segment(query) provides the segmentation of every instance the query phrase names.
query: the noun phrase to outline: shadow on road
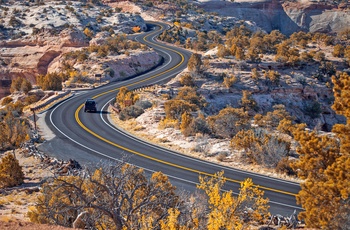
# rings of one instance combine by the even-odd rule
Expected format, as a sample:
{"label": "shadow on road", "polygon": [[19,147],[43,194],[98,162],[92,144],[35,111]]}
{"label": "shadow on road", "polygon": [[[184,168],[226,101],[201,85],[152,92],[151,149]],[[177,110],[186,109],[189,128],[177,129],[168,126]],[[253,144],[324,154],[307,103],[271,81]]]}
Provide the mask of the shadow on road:
{"label": "shadow on road", "polygon": [[86,113],[100,114],[110,114],[110,112],[106,111],[87,111]]}

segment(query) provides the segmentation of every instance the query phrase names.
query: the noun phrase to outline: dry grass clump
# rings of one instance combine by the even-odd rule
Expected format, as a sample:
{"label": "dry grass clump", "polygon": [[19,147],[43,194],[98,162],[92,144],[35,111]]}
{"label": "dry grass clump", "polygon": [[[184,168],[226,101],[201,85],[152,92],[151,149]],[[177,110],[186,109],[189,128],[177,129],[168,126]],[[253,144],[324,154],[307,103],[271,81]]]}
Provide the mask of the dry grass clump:
{"label": "dry grass clump", "polygon": [[158,140],[160,143],[164,143],[171,142],[167,139],[169,138],[163,137],[162,138],[158,138]]}
{"label": "dry grass clump", "polygon": [[110,110],[111,114],[111,118],[115,125],[119,128],[136,136],[141,139],[157,145],[161,145],[162,146],[174,150],[172,151],[183,152],[186,150],[176,145],[172,145],[168,138],[164,137],[159,138],[159,137],[154,136],[144,132],[146,129],[145,127],[140,125],[135,119],[132,119],[124,121],[120,120],[118,116],[114,111]]}
{"label": "dry grass clump", "polygon": [[0,199],[0,221],[9,222],[7,221],[16,220],[28,220],[27,216],[26,216],[28,209],[28,205],[32,205],[36,202],[38,194],[37,193],[33,193],[29,194],[27,192],[23,191],[19,192],[15,191],[12,192],[1,196]]}
{"label": "dry grass clump", "polygon": [[141,125],[136,125],[138,126],[135,126],[133,130],[137,132],[138,131],[146,130],[144,129],[146,128]]}
{"label": "dry grass clump", "polygon": [[216,158],[219,162],[222,162],[226,159],[227,155],[226,153],[219,153]]}
{"label": "dry grass clump", "polygon": [[9,216],[5,215],[7,216],[0,216],[0,221],[5,222],[16,222],[17,220],[18,219],[14,219]]}

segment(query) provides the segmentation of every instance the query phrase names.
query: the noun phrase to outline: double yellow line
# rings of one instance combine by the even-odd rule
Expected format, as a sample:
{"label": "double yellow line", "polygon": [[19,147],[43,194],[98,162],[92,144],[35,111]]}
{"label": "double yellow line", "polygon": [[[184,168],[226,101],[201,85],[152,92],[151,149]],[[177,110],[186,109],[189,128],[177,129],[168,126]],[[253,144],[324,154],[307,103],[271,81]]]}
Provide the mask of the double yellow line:
{"label": "double yellow line", "polygon": [[[156,158],[147,155],[133,150],[120,145],[109,140],[99,135],[86,127],[81,121],[79,117],[79,111],[82,109],[83,105],[82,103],[75,112],[75,118],[78,124],[86,131],[97,138],[111,145],[126,151],[145,158],[151,160],[170,166],[202,175],[213,177],[213,174],[208,173],[183,166],[169,162]],[[155,44],[152,44],[165,49],[170,50],[177,53],[181,56],[181,62],[175,66],[163,72],[137,82],[126,85],[126,87],[134,85],[154,78],[164,74],[180,66],[184,61],[184,56],[179,52],[175,50]],[[288,192],[267,187],[261,186],[256,186],[259,188],[283,194],[292,196],[296,196],[296,194]],[[115,88],[117,89],[110,90],[99,94],[92,98],[97,98],[103,95],[119,90],[121,88]],[[224,178],[228,181],[240,184],[242,182],[240,181],[228,178]],[[152,35],[157,32],[154,32],[144,37],[144,39],[147,43],[146,38]],[[162,28],[162,25],[157,24]]]}

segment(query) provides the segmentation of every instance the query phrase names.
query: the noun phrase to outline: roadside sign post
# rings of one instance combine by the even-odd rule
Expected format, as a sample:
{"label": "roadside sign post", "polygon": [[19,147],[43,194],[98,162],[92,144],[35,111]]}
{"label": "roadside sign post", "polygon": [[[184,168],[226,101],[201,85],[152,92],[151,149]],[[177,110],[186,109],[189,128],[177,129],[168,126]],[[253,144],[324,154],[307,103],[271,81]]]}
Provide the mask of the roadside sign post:
{"label": "roadside sign post", "polygon": [[29,109],[33,112],[33,116],[34,124],[35,132],[37,130],[36,119],[35,109],[33,108]]}
{"label": "roadside sign post", "polygon": [[96,79],[99,78],[99,82],[101,85],[101,76],[103,75],[99,74],[95,74],[95,81],[96,83]]}

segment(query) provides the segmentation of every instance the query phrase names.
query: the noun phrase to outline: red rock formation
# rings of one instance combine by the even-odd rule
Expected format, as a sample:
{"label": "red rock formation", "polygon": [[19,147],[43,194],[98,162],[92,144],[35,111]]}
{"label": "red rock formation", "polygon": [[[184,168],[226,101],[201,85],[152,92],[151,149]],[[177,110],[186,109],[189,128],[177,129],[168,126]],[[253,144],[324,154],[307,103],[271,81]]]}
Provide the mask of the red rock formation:
{"label": "red rock formation", "polygon": [[47,51],[49,52],[44,53],[42,57],[39,60],[37,66],[38,74],[44,75],[47,74],[47,70],[49,65],[52,61],[53,60],[61,54],[61,52],[60,51],[52,50]]}
{"label": "red rock formation", "polygon": [[[57,59],[63,53],[71,51],[72,48],[85,47],[89,45],[87,38],[82,32],[76,29],[65,29],[60,34],[60,36],[51,35],[47,30],[30,38],[24,39],[20,39],[9,41],[2,41],[0,44],[0,48],[2,48],[2,52],[0,54],[0,60],[6,64],[1,66],[0,71],[0,80],[11,80],[20,77],[26,77],[32,84],[36,84],[36,76],[39,74],[47,74],[49,66],[53,65],[53,62],[58,61]],[[0,86],[0,98],[8,94],[9,90]]]}

